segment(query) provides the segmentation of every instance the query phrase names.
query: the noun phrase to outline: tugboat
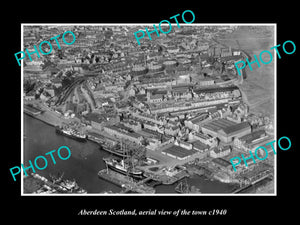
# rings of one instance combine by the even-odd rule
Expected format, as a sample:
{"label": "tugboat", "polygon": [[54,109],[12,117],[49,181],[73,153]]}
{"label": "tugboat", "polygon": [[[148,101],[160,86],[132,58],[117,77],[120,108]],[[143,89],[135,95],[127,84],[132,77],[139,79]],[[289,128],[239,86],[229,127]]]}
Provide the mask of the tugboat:
{"label": "tugboat", "polygon": [[56,133],[72,138],[78,141],[84,142],[87,141],[87,136],[84,134],[83,134],[76,130],[66,126],[65,127],[61,127],[57,126],[55,127],[56,129]]}
{"label": "tugboat", "polygon": [[181,182],[175,187],[175,191],[178,193],[184,194],[195,193],[201,193],[200,189],[194,186],[190,186],[187,182],[187,180],[184,181],[186,182]]}
{"label": "tugboat", "polygon": [[142,171],[138,170],[137,170],[133,167],[132,167],[128,164],[124,162],[124,159],[119,159],[112,157],[108,157],[110,158],[103,158],[104,161],[109,169],[110,169],[123,174],[126,175],[130,176],[137,179],[141,179],[144,178],[143,173]]}

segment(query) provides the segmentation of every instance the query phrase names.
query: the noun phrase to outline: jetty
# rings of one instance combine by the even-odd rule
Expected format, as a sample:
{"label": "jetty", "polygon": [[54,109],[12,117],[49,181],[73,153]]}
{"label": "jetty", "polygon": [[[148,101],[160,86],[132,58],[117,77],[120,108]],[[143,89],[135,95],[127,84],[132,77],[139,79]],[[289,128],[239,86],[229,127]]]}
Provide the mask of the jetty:
{"label": "jetty", "polygon": [[98,172],[98,176],[103,179],[116,185],[124,189],[122,193],[127,193],[132,192],[144,194],[151,194],[155,193],[155,189],[152,187],[145,185],[145,182],[149,181],[149,178],[145,178],[145,179],[140,181],[136,181],[132,178],[116,172],[109,169],[103,169]]}

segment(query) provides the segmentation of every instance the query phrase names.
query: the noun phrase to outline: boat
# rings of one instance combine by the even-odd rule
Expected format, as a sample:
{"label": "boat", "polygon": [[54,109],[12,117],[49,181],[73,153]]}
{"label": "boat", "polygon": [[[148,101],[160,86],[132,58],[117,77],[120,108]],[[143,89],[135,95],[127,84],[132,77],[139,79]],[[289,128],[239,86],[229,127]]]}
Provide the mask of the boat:
{"label": "boat", "polygon": [[122,157],[127,157],[123,149],[122,144],[121,144],[117,141],[113,140],[110,140],[110,138],[108,138],[100,134],[91,132],[88,132],[87,138],[90,140],[95,142],[99,144],[99,149],[102,150],[106,151],[115,155]]}
{"label": "boat", "polygon": [[143,173],[143,172],[132,167],[128,164],[124,162],[124,159],[119,159],[112,157],[108,157],[110,158],[103,158],[104,161],[109,169],[113,170],[122,174],[127,175],[134,178],[140,179],[144,178]]}
{"label": "boat", "polygon": [[61,182],[64,175],[64,171],[61,175],[59,172],[57,176],[56,176],[50,173],[49,175],[52,180],[52,183],[55,184]]}
{"label": "boat", "polygon": [[184,194],[197,193],[201,193],[200,189],[194,186],[190,186],[185,179],[185,182],[179,182],[179,184],[175,187],[175,191],[178,193]]}
{"label": "boat", "polygon": [[57,178],[55,175],[50,174],[50,178],[52,179],[52,184],[54,185],[64,192],[71,193],[84,194],[88,192],[79,186],[75,180],[74,178],[73,180],[63,179],[63,177],[64,173],[61,174],[59,173]]}
{"label": "boat", "polygon": [[56,133],[59,134],[69,137],[78,141],[84,142],[87,141],[87,136],[84,134],[83,134],[76,130],[68,127],[61,127],[57,126],[55,127],[56,129]]}
{"label": "boat", "polygon": [[107,143],[102,143],[104,144],[98,144],[100,145],[100,149],[122,157],[128,157],[128,156],[124,151],[121,146],[122,145],[117,144],[115,145],[111,145]]}

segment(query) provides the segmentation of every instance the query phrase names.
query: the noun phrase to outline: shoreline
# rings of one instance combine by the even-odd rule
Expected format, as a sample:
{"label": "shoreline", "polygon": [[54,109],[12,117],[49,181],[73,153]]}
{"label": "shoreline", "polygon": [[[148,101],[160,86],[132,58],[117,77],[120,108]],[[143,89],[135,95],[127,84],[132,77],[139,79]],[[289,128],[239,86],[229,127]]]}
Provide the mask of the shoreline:
{"label": "shoreline", "polygon": [[55,125],[50,123],[51,122],[47,122],[47,121],[43,119],[33,115],[27,112],[23,111],[23,113],[27,114],[26,115],[38,120],[45,123],[45,124],[55,127]]}
{"label": "shoreline", "polygon": [[[38,116],[32,115],[26,112],[22,112],[34,119],[36,119],[42,122],[47,125],[54,127],[56,126],[56,125],[50,122],[44,117],[46,116]],[[214,175],[212,177],[208,177],[208,179],[212,179],[216,181],[218,181],[224,184],[232,185],[236,185],[238,183],[229,181],[225,180],[218,176]],[[94,143],[99,144],[99,143],[90,139],[87,139],[90,141]],[[98,150],[105,152],[108,152],[102,149],[102,148],[98,148]],[[267,185],[263,185],[255,188],[265,188],[263,187]],[[237,188],[235,188],[228,193],[231,193]]]}

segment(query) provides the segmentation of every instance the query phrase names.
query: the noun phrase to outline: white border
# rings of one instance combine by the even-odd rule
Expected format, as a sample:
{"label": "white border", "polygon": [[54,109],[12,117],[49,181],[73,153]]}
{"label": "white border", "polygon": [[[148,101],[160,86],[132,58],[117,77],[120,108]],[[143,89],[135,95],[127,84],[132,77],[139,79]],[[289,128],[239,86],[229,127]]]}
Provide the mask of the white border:
{"label": "white border", "polygon": [[[201,194],[171,194],[166,193],[162,194],[158,193],[152,194],[95,194],[91,193],[85,194],[29,194],[23,193],[23,173],[21,173],[21,196],[187,196],[191,197],[198,196],[277,196],[277,155],[274,155],[274,185],[274,193],[258,194],[229,194],[223,193]],[[118,26],[154,26],[150,23],[133,23],[127,24],[105,23],[94,24],[84,23],[21,23],[21,51],[23,51],[23,30],[24,25],[29,26],[33,25],[40,26],[53,26],[51,25],[60,26]],[[190,24],[181,24],[184,26],[228,26],[232,25],[243,26],[274,26],[274,46],[278,45],[277,44],[277,23],[202,23],[194,23]],[[274,56],[274,107],[274,139],[277,140],[277,82],[277,57]],[[21,63],[21,162],[24,163],[24,159],[23,154],[24,147],[23,140],[24,142],[23,133],[24,129],[23,124],[24,123],[23,119],[23,60]],[[173,25],[178,25],[175,23],[170,23]],[[167,24],[162,24],[163,26],[167,26]],[[275,148],[277,151],[277,144]]]}

